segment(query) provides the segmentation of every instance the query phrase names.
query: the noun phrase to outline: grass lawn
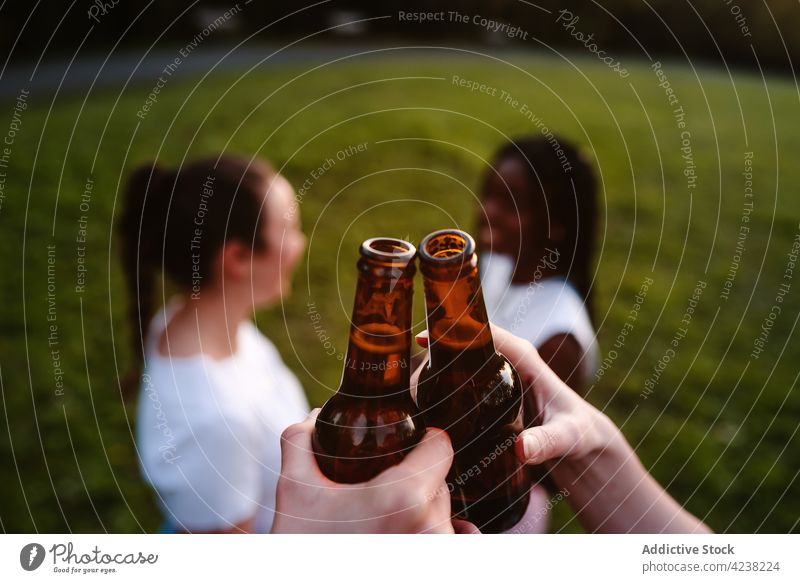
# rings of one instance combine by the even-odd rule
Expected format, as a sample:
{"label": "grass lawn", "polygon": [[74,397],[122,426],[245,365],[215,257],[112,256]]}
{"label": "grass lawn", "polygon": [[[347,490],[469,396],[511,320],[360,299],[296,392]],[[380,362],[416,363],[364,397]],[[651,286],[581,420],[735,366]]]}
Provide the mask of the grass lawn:
{"label": "grass lawn", "polygon": [[[719,531],[796,532],[800,507],[797,375],[800,344],[792,341],[800,307],[800,274],[786,268],[800,218],[796,89],[787,79],[700,69],[664,62],[663,69],[679,103],[671,105],[657,75],[645,62],[631,65],[626,80],[593,59],[576,58],[574,67],[549,58],[517,55],[508,62],[477,56],[418,55],[408,52],[378,59],[350,59],[309,72],[299,68],[268,69],[242,77],[218,74],[199,81],[169,80],[144,118],[137,117],[156,79],[118,90],[61,96],[53,104],[32,94],[11,150],[0,215],[0,247],[9,262],[2,282],[0,360],[5,429],[0,434],[2,472],[0,526],[4,531],[154,531],[161,521],[149,491],[139,478],[133,435],[134,405],[121,406],[117,379],[129,362],[123,271],[112,227],[120,211],[118,195],[130,168],[154,158],[169,164],[222,149],[267,157],[298,187],[309,181],[299,209],[310,244],[291,296],[282,305],[258,315],[258,323],[299,376],[313,405],[320,405],[337,386],[342,365],[318,337],[324,331],[337,351],[345,351],[358,243],[381,233],[418,240],[433,229],[456,225],[472,229],[476,190],[490,154],[509,136],[540,131],[532,117],[584,147],[599,167],[603,213],[595,283],[596,322],[606,368],[588,398],[619,424],[645,464],[676,499]],[[581,531],[565,503],[554,509],[553,531]],[[85,227],[85,289],[76,292],[80,246],[75,237]],[[452,82],[455,75],[490,87],[475,93]],[[415,309],[417,331],[424,327],[420,284]],[[745,198],[746,170],[752,170],[753,197]],[[12,118],[13,103],[3,103],[0,121]],[[738,266],[727,296],[724,290],[732,263]],[[56,387],[54,363],[63,371],[63,388]],[[765,344],[758,358],[750,356],[760,336]],[[685,114],[683,130],[673,110],[680,106]],[[781,282],[791,284],[786,295],[779,295]],[[750,228],[737,251],[742,226]],[[316,328],[308,312],[322,314]],[[635,322],[628,315],[639,300]],[[705,286],[692,301],[698,282]],[[753,211],[742,217],[749,200]]]}

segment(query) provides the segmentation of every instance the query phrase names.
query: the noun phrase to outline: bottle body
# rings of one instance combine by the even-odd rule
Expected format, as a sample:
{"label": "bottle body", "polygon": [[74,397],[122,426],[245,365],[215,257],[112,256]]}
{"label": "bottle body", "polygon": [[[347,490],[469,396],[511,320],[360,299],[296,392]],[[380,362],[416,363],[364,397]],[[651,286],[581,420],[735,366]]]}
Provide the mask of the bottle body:
{"label": "bottle body", "polygon": [[523,430],[522,386],[517,372],[507,360],[495,351],[477,274],[477,262],[471,237],[462,231],[442,231],[426,236],[420,247],[420,264],[425,280],[426,311],[429,331],[429,360],[420,375],[417,391],[418,405],[427,425],[442,428],[448,432],[455,452],[453,464],[447,478],[453,514],[474,523],[484,532],[501,532],[510,528],[521,519],[527,508],[531,483],[527,470],[517,459],[514,447],[517,435]]}
{"label": "bottle body", "polygon": [[320,412],[312,442],[318,464],[323,473],[333,481],[341,483],[358,483],[368,481],[384,470],[399,463],[420,439],[424,431],[422,422],[417,415],[416,406],[410,396],[406,398],[398,397],[391,399],[365,399],[338,393],[328,401]]}
{"label": "bottle body", "polygon": [[404,241],[383,238],[366,240],[362,245],[358,279],[347,356],[338,392],[326,402],[317,418],[312,444],[319,467],[328,478],[341,483],[355,483],[367,481],[385,469],[398,463],[422,437],[425,427],[410,393],[411,301],[412,303],[415,247]]}

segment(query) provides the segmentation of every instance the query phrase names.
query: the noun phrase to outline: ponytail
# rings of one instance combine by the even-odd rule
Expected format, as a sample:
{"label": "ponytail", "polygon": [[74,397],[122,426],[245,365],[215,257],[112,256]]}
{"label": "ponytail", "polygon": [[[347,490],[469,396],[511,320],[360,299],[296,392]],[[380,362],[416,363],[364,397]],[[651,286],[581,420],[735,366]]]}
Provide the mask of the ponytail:
{"label": "ponytail", "polygon": [[128,294],[127,319],[131,334],[131,349],[134,360],[131,373],[123,380],[122,389],[123,399],[132,396],[138,386],[149,323],[155,310],[154,302],[156,271],[160,264],[158,251],[161,247],[161,237],[148,235],[148,233],[162,233],[165,224],[171,186],[170,173],[156,164],[145,164],[134,170],[128,181],[119,228],[121,239],[121,252]]}

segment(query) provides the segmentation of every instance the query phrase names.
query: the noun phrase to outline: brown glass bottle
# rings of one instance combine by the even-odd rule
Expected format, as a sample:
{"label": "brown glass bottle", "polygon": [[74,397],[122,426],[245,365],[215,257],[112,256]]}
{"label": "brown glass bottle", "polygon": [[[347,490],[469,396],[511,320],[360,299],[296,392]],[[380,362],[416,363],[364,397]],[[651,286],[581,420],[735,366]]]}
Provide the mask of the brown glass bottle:
{"label": "brown glass bottle", "polygon": [[484,532],[501,532],[512,527],[521,519],[527,508],[531,483],[529,474],[516,457],[514,444],[518,433],[523,429],[522,387],[517,372],[505,358],[496,352],[480,286],[474,242],[471,236],[459,229],[433,232],[422,240],[419,251],[421,271],[424,277],[427,322],[429,334],[429,361],[421,372],[417,392],[417,403],[427,425],[447,430],[456,455],[447,479],[454,516],[471,521]]}
{"label": "brown glass bottle", "polygon": [[426,429],[410,393],[410,367],[411,327],[415,247],[409,243],[398,239],[376,238],[365,241],[360,248],[361,256],[357,264],[359,272],[348,347],[341,383],[337,393],[326,402],[318,416],[313,437],[313,446],[318,464],[325,475],[339,483],[356,483],[369,480],[385,469],[400,462],[421,438]]}

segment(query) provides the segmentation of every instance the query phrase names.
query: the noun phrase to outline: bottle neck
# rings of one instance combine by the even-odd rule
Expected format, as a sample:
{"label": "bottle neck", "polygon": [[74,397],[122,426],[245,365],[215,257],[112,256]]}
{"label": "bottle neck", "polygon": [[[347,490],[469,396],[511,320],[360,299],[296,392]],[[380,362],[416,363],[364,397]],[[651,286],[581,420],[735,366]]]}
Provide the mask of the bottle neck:
{"label": "bottle neck", "polygon": [[430,366],[434,369],[457,367],[469,369],[478,368],[495,354],[495,348],[482,293],[476,260],[474,253],[460,269],[423,266],[427,322],[429,334],[429,350]]}
{"label": "bottle neck", "polygon": [[378,274],[367,269],[360,270],[355,299],[348,348],[339,392],[351,396],[374,397],[393,395],[408,390],[410,385],[411,311],[413,296],[413,263],[410,269],[393,269],[388,273]]}

